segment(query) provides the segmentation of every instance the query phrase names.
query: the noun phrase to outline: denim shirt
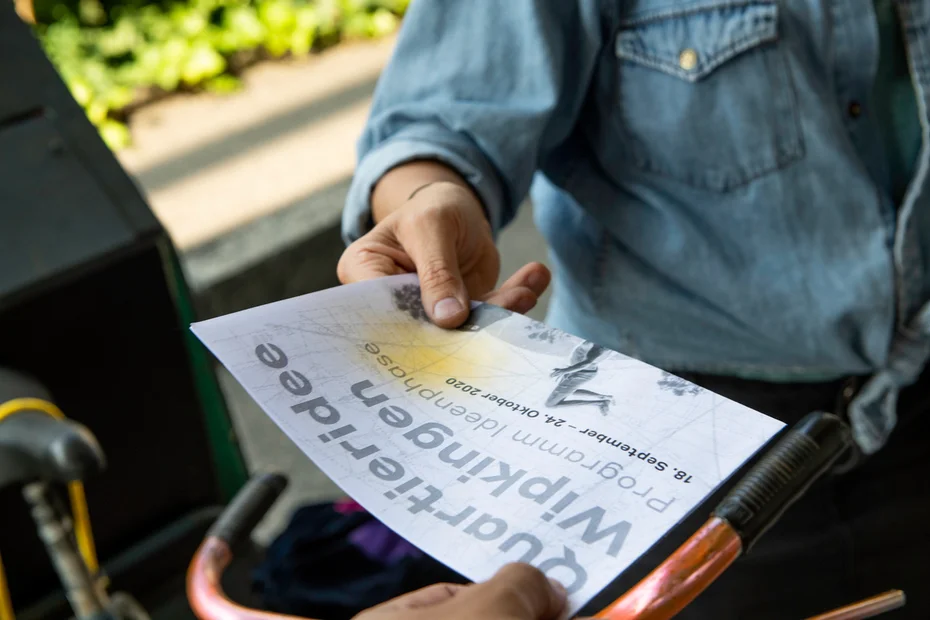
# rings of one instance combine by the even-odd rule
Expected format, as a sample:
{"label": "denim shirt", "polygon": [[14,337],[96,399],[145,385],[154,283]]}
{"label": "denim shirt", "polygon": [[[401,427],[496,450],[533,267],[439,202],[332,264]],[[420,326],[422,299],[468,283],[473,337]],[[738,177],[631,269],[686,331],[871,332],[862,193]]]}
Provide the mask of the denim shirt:
{"label": "denim shirt", "polygon": [[867,454],[881,448],[894,428],[897,392],[917,378],[930,352],[930,198],[928,192],[927,87],[930,82],[930,2],[900,0],[900,14],[919,107],[922,143],[913,178],[900,205],[892,199],[890,173],[869,99],[880,54],[873,0],[413,0],[394,55],[378,85],[369,121],[359,142],[359,161],[344,213],[344,237],[350,242],[368,230],[370,189],[387,170],[405,161],[431,157],[453,166],[477,189],[496,231],[507,224],[528,195],[532,197],[537,224],[549,244],[557,279],[548,321],[565,330],[669,370],[802,380],[857,375],[869,377],[848,409],[858,443]]}

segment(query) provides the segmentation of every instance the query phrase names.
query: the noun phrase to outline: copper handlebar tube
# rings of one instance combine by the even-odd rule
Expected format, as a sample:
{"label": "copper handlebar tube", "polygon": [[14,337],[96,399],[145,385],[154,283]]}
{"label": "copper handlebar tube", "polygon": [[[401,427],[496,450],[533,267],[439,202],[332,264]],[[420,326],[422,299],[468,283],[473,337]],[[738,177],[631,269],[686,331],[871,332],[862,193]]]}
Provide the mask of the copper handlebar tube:
{"label": "copper handlebar tube", "polygon": [[906,602],[905,592],[898,590],[893,590],[857,603],[823,614],[807,619],[811,620],[862,620],[875,617],[884,613],[902,608]]}
{"label": "copper handlebar tube", "polygon": [[666,620],[672,618],[680,612],[723,573],[742,554],[742,541],[738,533],[725,520],[715,517],[707,522],[671,555],[639,583],[594,617],[609,620]]}
{"label": "copper handlebar tube", "polygon": [[[853,444],[848,429],[838,416],[815,412],[790,429],[731,490],[708,521],[671,555],[635,586],[594,617],[609,620],[668,620],[680,612],[706,589],[768,529],[814,482],[831,469]],[[221,575],[232,559],[234,546],[250,533],[283,489],[286,481],[282,475],[265,475],[252,480],[236,498],[211,531],[192,561],[188,574],[188,594],[193,611],[202,620],[308,620],[303,618],[248,609],[229,600],[222,591]],[[854,615],[822,616],[817,618],[841,618],[848,620],[871,617],[892,604],[887,596],[883,602],[868,601],[846,608]],[[894,601],[903,605],[903,596]]]}
{"label": "copper handlebar tube", "polygon": [[[722,519],[712,519],[642,581],[595,617],[611,620],[663,620],[674,617],[730,566],[741,553],[742,545],[738,534]],[[229,600],[222,591],[221,576],[233,557],[230,546],[219,537],[207,537],[195,556],[188,571],[188,596],[195,615],[203,620],[308,620],[300,618],[244,608]]]}
{"label": "copper handlebar tube", "polygon": [[[594,617],[609,620],[664,620],[674,617],[720,576],[741,554],[742,546],[737,534],[725,521],[712,519],[642,581]],[[196,616],[204,620],[311,620],[245,608],[229,600],[222,591],[221,580],[223,572],[232,560],[233,554],[228,544],[219,538],[209,537],[202,544],[189,568],[188,577],[189,600]],[[904,606],[904,593],[893,591],[855,604],[814,617],[808,620],[864,620]]]}
{"label": "copper handlebar tube", "polygon": [[187,577],[187,590],[189,602],[196,616],[204,620],[306,620],[293,617],[246,608],[229,600],[223,591],[221,581],[223,573],[233,559],[233,551],[227,542],[216,536],[208,536],[196,553],[189,567]]}
{"label": "copper handlebar tube", "polygon": [[187,596],[192,609],[196,616],[202,620],[308,620],[289,616],[250,609],[235,603],[227,597],[222,588],[222,575],[234,558],[235,549],[241,544],[250,540],[252,532],[284,490],[288,482],[284,475],[272,474],[258,474],[251,478],[237,494],[212,527],[189,565],[187,576]]}

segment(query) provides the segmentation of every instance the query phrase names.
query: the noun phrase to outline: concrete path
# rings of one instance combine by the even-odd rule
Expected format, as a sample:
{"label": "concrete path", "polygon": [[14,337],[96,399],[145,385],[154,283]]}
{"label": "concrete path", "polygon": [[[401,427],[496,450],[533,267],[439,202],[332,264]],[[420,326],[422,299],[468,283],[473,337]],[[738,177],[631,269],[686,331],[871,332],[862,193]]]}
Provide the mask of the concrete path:
{"label": "concrete path", "polygon": [[246,73],[242,92],[229,96],[199,95],[173,98],[140,111],[132,120],[133,148],[120,153],[121,162],[146,191],[154,210],[183,251],[209,241],[250,222],[280,210],[350,176],[354,165],[354,145],[366,116],[375,82],[392,49],[392,39],[377,42],[349,44],[308,60],[260,64]]}
{"label": "concrete path", "polygon": [[[334,269],[342,248],[338,236],[338,220],[355,161],[355,142],[362,129],[378,75],[389,57],[394,40],[346,45],[310,59],[258,65],[244,76],[245,89],[231,96],[196,95],[172,98],[142,110],[134,118],[131,126],[135,145],[118,155],[126,169],[134,176],[180,250],[193,288],[205,301],[206,314],[222,313],[334,285]],[[279,470],[290,474],[293,485],[258,532],[265,541],[281,528],[296,505],[338,497],[340,492],[259,409],[227,372],[219,371],[246,459],[253,470]],[[527,207],[500,239],[504,278],[527,261],[545,259],[544,245],[532,223],[532,211]],[[545,301],[531,314],[538,319],[545,315]]]}

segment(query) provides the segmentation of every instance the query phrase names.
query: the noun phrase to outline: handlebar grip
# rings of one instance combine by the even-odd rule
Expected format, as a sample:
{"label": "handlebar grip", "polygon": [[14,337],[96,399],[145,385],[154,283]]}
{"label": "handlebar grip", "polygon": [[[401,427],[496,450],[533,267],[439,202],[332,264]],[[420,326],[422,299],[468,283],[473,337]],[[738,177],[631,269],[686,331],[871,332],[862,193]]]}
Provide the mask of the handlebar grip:
{"label": "handlebar grip", "polygon": [[54,401],[48,389],[33,377],[21,373],[5,367],[0,367],[0,403],[15,399],[26,398],[36,398],[52,402]]}
{"label": "handlebar grip", "polygon": [[231,548],[235,548],[249,537],[254,529],[287,487],[288,479],[283,474],[267,473],[252,477],[236,495],[208,532],[208,536],[216,537],[227,543]]}
{"label": "handlebar grip", "polygon": [[852,437],[848,426],[836,415],[820,412],[807,415],[793,428],[744,476],[715,509],[714,515],[727,521],[741,537],[744,551],[748,551],[755,543],[809,487],[831,468],[852,445]]}

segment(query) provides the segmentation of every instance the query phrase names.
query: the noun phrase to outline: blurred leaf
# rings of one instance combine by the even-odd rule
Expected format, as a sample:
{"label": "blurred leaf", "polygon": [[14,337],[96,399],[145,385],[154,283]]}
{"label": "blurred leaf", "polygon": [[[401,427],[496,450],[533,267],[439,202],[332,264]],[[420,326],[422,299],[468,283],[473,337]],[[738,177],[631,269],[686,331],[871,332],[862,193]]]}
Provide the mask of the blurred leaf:
{"label": "blurred leaf", "polygon": [[281,57],[289,52],[291,43],[291,37],[290,33],[274,32],[270,32],[267,38],[265,45],[266,48],[271,55],[275,57]]}
{"label": "blurred leaf", "polygon": [[112,73],[101,59],[91,58],[82,63],[81,70],[81,74],[95,90],[103,90],[111,84],[112,80]]}
{"label": "blurred leaf", "polygon": [[156,45],[146,45],[137,50],[136,49],[137,64],[148,69],[156,70],[161,64],[164,52],[164,47]]}
{"label": "blurred leaf", "polygon": [[290,43],[290,50],[293,55],[298,56],[306,56],[311,50],[315,39],[313,30],[299,28],[292,33]]}
{"label": "blurred leaf", "polygon": [[52,12],[51,12],[53,20],[60,21],[66,19],[70,16],[70,11],[66,5],[62,4],[57,4],[52,8]]}
{"label": "blurred leaf", "polygon": [[356,13],[348,16],[344,22],[343,31],[346,37],[351,38],[366,38],[370,36],[373,31],[372,19],[371,15],[364,13]]}
{"label": "blurred leaf", "polygon": [[186,63],[187,59],[191,52],[191,45],[187,39],[176,37],[165,42],[162,48],[161,61],[164,65],[171,64],[181,66]]}
{"label": "blurred leaf", "polygon": [[156,72],[154,81],[157,86],[166,91],[172,91],[177,89],[181,81],[181,66],[170,63],[163,63]]}
{"label": "blurred leaf", "polygon": [[204,33],[208,25],[207,17],[205,13],[199,11],[188,9],[181,9],[174,13],[174,21],[181,32],[189,37],[195,37]]}
{"label": "blurred leaf", "polygon": [[143,38],[133,22],[127,19],[122,19],[113,28],[103,31],[98,38],[96,44],[99,51],[106,57],[116,57],[124,55],[131,52],[135,48],[143,43]]}
{"label": "blurred leaf", "polygon": [[340,0],[339,4],[342,12],[349,15],[362,13],[366,12],[370,5],[369,0]]}
{"label": "blurred leaf", "polygon": [[110,110],[120,110],[132,102],[134,94],[131,88],[124,86],[115,86],[104,92],[103,100]]}
{"label": "blurred leaf", "polygon": [[100,124],[98,130],[102,138],[111,150],[115,151],[125,148],[131,144],[131,135],[129,129],[125,124],[109,119]]}
{"label": "blurred leaf", "polygon": [[181,73],[183,81],[189,85],[195,85],[205,80],[218,75],[226,69],[226,60],[205,41],[198,41],[193,47]]}
{"label": "blurred leaf", "polygon": [[259,45],[264,41],[266,34],[266,29],[254,8],[250,6],[239,6],[229,10],[226,15],[226,22],[228,30],[241,44],[241,49],[250,49]]}
{"label": "blurred leaf", "polygon": [[372,32],[372,36],[379,37],[388,35],[394,32],[399,26],[399,18],[391,12],[385,9],[378,9],[373,15],[371,20]]}
{"label": "blurred leaf", "polygon": [[336,0],[317,0],[316,5],[319,18],[319,25],[320,35],[324,36],[329,36],[337,32],[339,28],[341,10]]}
{"label": "blurred leaf", "polygon": [[219,94],[227,94],[235,92],[242,88],[242,82],[236,77],[229,75],[220,75],[205,82],[204,86],[207,91]]}
{"label": "blurred leaf", "polygon": [[310,32],[315,31],[320,25],[322,20],[316,6],[314,5],[305,5],[297,8],[296,13],[296,29]]}
{"label": "blurred leaf", "polygon": [[85,110],[89,120],[95,125],[99,126],[106,120],[109,111],[105,103],[99,99],[93,99]]}
{"label": "blurred leaf", "polygon": [[68,86],[71,93],[74,98],[82,107],[86,107],[91,101],[93,97],[93,91],[87,81],[80,78],[77,78],[68,82]]}
{"label": "blurred leaf", "polygon": [[287,0],[264,0],[259,7],[259,15],[262,21],[272,34],[290,34],[296,23],[296,12],[294,4]]}
{"label": "blurred leaf", "polygon": [[85,24],[97,26],[105,23],[107,19],[106,12],[102,4],[99,0],[79,0],[78,8],[80,20]]}

